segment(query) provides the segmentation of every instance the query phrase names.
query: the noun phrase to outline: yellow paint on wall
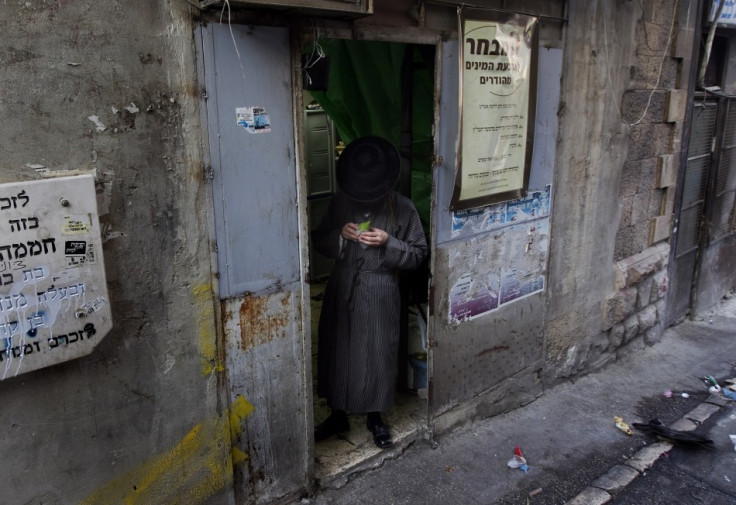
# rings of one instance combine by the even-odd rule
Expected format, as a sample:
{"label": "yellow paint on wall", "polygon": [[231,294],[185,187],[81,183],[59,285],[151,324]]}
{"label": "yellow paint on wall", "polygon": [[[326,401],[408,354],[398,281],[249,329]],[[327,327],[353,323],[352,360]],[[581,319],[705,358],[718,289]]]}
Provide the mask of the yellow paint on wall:
{"label": "yellow paint on wall", "polygon": [[205,377],[216,371],[223,371],[224,367],[217,357],[216,336],[214,322],[213,290],[210,284],[202,284],[194,287],[193,292],[195,301],[196,317],[198,325],[200,344],[200,349],[202,356],[202,372]]}
{"label": "yellow paint on wall", "polygon": [[230,438],[232,442],[232,463],[236,465],[248,459],[248,455],[237,447],[235,445],[242,430],[242,424],[246,417],[255,411],[255,407],[242,396],[238,396],[231,406],[229,419],[230,423]]}
{"label": "yellow paint on wall", "polygon": [[229,419],[231,433],[230,431],[231,440],[235,440],[240,433],[241,426],[246,417],[247,417],[254,412],[255,407],[240,394],[231,405]]}
{"label": "yellow paint on wall", "polygon": [[[78,505],[108,505],[113,504],[136,505],[195,505],[201,503],[229,486],[232,481],[232,464],[244,461],[248,455],[230,444],[242,432],[242,421],[254,411],[254,406],[239,395],[224,416],[218,415],[194,426],[170,451],[152,458],[111,481],[88,496]],[[231,445],[229,452],[224,448]]]}
{"label": "yellow paint on wall", "polygon": [[236,465],[248,459],[249,455],[236,447],[232,447],[232,461],[233,465]]}

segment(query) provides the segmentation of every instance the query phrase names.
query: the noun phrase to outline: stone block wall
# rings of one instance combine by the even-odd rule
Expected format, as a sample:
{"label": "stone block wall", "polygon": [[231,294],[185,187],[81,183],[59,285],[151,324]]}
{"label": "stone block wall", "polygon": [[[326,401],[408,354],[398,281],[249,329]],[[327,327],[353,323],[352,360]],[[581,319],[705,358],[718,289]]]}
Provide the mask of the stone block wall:
{"label": "stone block wall", "polygon": [[667,268],[670,251],[669,240],[673,226],[674,199],[684,116],[687,104],[687,78],[689,62],[683,41],[692,40],[691,20],[686,14],[690,1],[651,0],[642,4],[642,17],[637,27],[636,56],[631,68],[629,89],[624,92],[622,103],[622,120],[628,123],[630,129],[627,159],[623,166],[619,193],[622,211],[617,233],[614,253],[615,283],[605,300],[601,330],[608,336],[608,346],[603,346],[602,353],[619,353],[624,347],[633,345],[651,345],[660,340],[664,328],[668,279]]}
{"label": "stone block wall", "polygon": [[616,262],[616,289],[607,297],[605,305],[602,331],[607,332],[609,345],[605,350],[612,352],[640,337],[647,346],[659,342],[664,326],[665,297],[668,291],[668,280],[667,269],[670,247],[663,242],[626,259]]}
{"label": "stone block wall", "polygon": [[668,290],[668,281],[667,268],[670,249],[668,243],[663,242],[615,263],[615,282],[612,290],[603,303],[602,325],[598,333],[585,339],[580,340],[568,348],[565,358],[557,370],[557,379],[599,369],[627,353],[647,345],[652,345],[661,340],[665,322],[666,297]]}
{"label": "stone block wall", "polygon": [[637,40],[635,58],[630,69],[630,85],[623,95],[621,106],[621,119],[630,126],[627,159],[622,168],[622,179],[619,192],[622,211],[616,238],[614,260],[619,261],[633,256],[660,242],[668,240],[671,233],[678,157],[687,95],[687,82],[683,82],[683,60],[678,49],[678,39],[687,39],[690,33],[687,23],[682,23],[675,7],[683,3],[675,0],[652,0],[643,4],[642,18],[637,25]]}

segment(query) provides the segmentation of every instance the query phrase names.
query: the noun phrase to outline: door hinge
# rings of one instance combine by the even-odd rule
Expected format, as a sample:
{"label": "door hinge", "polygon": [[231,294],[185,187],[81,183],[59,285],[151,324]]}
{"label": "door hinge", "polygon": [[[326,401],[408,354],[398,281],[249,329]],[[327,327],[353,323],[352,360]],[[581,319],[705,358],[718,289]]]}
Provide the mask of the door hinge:
{"label": "door hinge", "polygon": [[433,167],[439,166],[439,165],[443,164],[444,161],[442,156],[440,155],[433,155],[432,158],[432,163]]}
{"label": "door hinge", "polygon": [[204,169],[204,177],[205,181],[213,181],[214,179],[214,170],[212,166],[206,166]]}

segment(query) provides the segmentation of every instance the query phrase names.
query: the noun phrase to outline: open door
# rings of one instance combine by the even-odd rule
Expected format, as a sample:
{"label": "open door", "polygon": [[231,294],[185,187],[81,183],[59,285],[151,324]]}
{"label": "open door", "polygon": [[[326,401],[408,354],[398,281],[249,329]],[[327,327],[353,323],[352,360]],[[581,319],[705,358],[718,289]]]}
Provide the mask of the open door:
{"label": "open door", "polygon": [[224,426],[229,426],[233,445],[232,462],[236,503],[268,503],[302,494],[310,485],[311,459],[311,412],[303,314],[304,288],[302,266],[306,262],[301,241],[306,234],[299,228],[305,220],[299,213],[293,107],[292,62],[288,29],[282,28],[211,23],[201,27],[199,34],[205,88],[203,108],[206,112],[212,170],[212,184],[225,362],[225,384],[212,383],[212,387],[226,387],[231,415]]}
{"label": "open door", "polygon": [[547,272],[552,190],[562,67],[562,50],[558,48],[540,48],[538,54],[538,74],[545,84],[537,86],[534,149],[528,195],[524,198],[461,213],[448,212],[455,180],[455,153],[458,128],[458,42],[453,40],[442,43],[441,67],[441,87],[438,161],[434,176],[437,190],[433,202],[433,253],[430,330],[430,376],[428,409],[431,428],[438,434],[467,419],[487,417],[527,403],[541,393],[540,373],[544,365],[544,330],[547,300]]}
{"label": "open door", "polygon": [[[433,135],[435,100],[435,46],[429,44],[343,39],[324,37],[303,49],[303,132],[308,211],[311,230],[317,226],[330,200],[338,190],[334,170],[342,149],[356,139],[366,135],[377,135],[387,139],[399,148],[402,166],[401,176],[395,190],[412,200],[423,222],[425,234],[429,235],[434,140]],[[395,445],[401,446],[423,436],[426,425],[426,390],[427,386],[426,329],[428,281],[428,266],[424,265],[419,270],[402,273],[402,333],[397,360],[394,407],[381,415],[390,427]],[[342,477],[368,459],[383,457],[386,453],[375,447],[365,424],[365,414],[349,415],[350,430],[315,444],[315,476],[322,483],[338,476]],[[329,273],[324,258],[310,248],[310,277],[313,355],[313,374],[316,381],[319,350],[317,330],[323,292]],[[315,426],[330,414],[326,400],[318,397],[316,387],[313,391]]]}

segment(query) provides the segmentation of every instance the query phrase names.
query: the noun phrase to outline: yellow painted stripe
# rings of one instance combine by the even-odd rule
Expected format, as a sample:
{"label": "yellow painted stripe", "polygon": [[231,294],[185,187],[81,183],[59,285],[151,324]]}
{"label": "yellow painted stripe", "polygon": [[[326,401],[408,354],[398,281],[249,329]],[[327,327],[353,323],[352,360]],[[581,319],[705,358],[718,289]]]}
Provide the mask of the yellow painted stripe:
{"label": "yellow painted stripe", "polygon": [[216,333],[214,325],[214,294],[211,285],[207,284],[194,286],[193,291],[195,303],[195,315],[199,332],[200,346],[200,350],[202,358],[202,372],[205,377],[216,371],[218,372],[224,370],[222,363],[218,360],[216,342]]}
{"label": "yellow painted stripe", "polygon": [[108,505],[113,504],[136,505],[175,505],[183,503],[194,505],[201,503],[229,486],[232,481],[232,467],[234,458],[240,461],[247,459],[248,455],[230,444],[242,431],[242,421],[255,410],[253,406],[239,395],[224,416],[216,416],[196,425],[168,452],[155,456],[106,484],[87,497],[78,505]]}
{"label": "yellow painted stripe", "polygon": [[229,418],[231,440],[235,440],[239,434],[244,419],[254,412],[255,407],[242,396],[239,395],[231,406]]}

